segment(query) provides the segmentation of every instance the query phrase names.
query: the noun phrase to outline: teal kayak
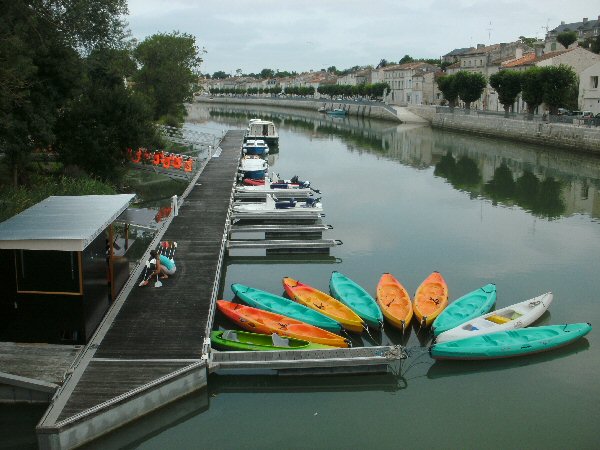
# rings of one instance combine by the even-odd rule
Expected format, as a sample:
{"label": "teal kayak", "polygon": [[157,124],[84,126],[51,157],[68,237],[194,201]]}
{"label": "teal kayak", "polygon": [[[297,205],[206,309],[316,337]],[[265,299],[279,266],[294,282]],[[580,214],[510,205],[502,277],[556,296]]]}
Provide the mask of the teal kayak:
{"label": "teal kayak", "polygon": [[443,310],[433,323],[432,328],[435,337],[439,334],[462,324],[474,318],[482,315],[490,311],[496,301],[496,288],[495,284],[488,284],[461,297],[453,302]]}
{"label": "teal kayak", "polygon": [[383,324],[383,316],[381,310],[372,296],[360,286],[344,275],[336,271],[331,274],[330,285],[330,291],[335,298],[350,308],[371,327],[378,329],[382,328]]}
{"label": "teal kayak", "polygon": [[340,323],[332,319],[317,311],[283,297],[264,291],[240,284],[235,283],[231,285],[231,289],[239,299],[249,306],[286,316],[326,330],[335,333],[339,333],[342,328]]}
{"label": "teal kayak", "polygon": [[480,335],[458,340],[434,344],[430,349],[431,356],[435,359],[455,359],[459,360],[504,358],[524,355],[546,351],[566,345],[586,335],[592,328],[589,323],[577,323],[573,324],[553,325],[546,326],[523,328],[507,331],[498,332],[485,335]]}
{"label": "teal kayak", "polygon": [[242,351],[246,350],[257,351],[290,350],[336,349],[336,347],[315,343],[299,339],[288,337],[283,337],[274,332],[272,335],[254,333],[243,331],[229,330],[223,331],[212,331],[210,336],[212,345],[216,348],[230,350],[238,350]]}

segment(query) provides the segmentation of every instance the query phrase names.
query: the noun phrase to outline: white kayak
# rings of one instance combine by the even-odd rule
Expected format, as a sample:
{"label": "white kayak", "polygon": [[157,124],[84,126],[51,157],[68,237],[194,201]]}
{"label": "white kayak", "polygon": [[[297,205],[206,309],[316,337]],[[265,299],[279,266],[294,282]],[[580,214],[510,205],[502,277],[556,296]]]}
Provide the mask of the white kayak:
{"label": "white kayak", "polygon": [[473,319],[456,327],[439,334],[435,339],[435,343],[453,341],[470,337],[526,327],[535,321],[547,310],[551,303],[553,298],[553,293],[549,292],[530,299],[486,314]]}

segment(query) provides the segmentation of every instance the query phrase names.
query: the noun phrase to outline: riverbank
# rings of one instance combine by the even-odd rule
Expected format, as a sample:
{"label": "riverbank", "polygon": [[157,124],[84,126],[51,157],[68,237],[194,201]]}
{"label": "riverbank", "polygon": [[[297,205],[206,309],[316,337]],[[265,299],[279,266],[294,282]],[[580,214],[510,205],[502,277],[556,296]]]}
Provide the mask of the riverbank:
{"label": "riverbank", "polygon": [[398,123],[403,121],[398,116],[394,108],[384,104],[365,102],[339,101],[335,101],[324,99],[294,99],[235,97],[212,97],[201,96],[195,98],[195,102],[209,104],[225,104],[254,105],[301,109],[315,111],[322,107],[329,109],[333,109],[337,108],[345,110],[349,116],[368,118],[390,121]]}
{"label": "riverbank", "polygon": [[461,114],[436,111],[436,106],[410,106],[409,110],[429,121],[434,128],[446,129],[451,130],[536,144],[545,146],[550,145],[592,154],[600,155],[600,128],[583,126],[573,124],[553,123],[506,118],[499,116],[478,115],[475,111],[471,114]]}
{"label": "riverbank", "polygon": [[544,146],[550,145],[589,154],[600,155],[600,128],[581,126],[573,124],[552,123],[505,118],[500,116],[491,116],[475,114],[455,114],[447,112],[441,112],[434,106],[421,105],[417,106],[399,107],[358,102],[302,99],[290,99],[235,97],[217,97],[211,98],[202,96],[195,99],[196,103],[209,104],[226,104],[270,106],[299,109],[314,111],[323,106],[328,109],[339,108],[346,110],[349,116],[378,119],[400,123],[410,123],[410,116],[425,119],[432,127],[509,140],[531,143]]}

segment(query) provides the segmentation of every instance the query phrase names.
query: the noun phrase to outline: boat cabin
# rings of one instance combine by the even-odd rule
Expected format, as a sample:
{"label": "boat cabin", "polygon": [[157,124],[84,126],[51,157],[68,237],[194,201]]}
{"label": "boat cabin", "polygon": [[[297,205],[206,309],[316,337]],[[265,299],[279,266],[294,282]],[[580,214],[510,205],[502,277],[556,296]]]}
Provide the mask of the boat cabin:
{"label": "boat cabin", "polygon": [[279,135],[273,122],[259,119],[251,119],[245,133],[244,141],[262,139],[269,145],[278,145]]}
{"label": "boat cabin", "polygon": [[127,251],[130,247],[127,224],[116,225],[117,219],[127,208],[135,194],[116,195],[52,196],[0,224],[0,264],[3,294],[0,298],[0,341],[83,344],[88,341],[113,301],[129,277],[129,264]]}

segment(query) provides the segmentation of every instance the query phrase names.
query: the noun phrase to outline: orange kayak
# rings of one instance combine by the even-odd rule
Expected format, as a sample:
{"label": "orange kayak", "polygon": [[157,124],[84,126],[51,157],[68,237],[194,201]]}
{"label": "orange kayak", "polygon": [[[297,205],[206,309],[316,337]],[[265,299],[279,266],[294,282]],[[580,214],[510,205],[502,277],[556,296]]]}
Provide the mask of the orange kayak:
{"label": "orange kayak", "polygon": [[357,314],[344,304],[329,295],[310,286],[288,277],[284,277],[282,282],[285,290],[289,297],[299,303],[307,307],[315,310],[337,321],[347,330],[359,333],[363,331],[365,327],[363,320]]}
{"label": "orange kayak", "polygon": [[258,333],[268,334],[277,333],[281,336],[305,340],[316,343],[338,347],[349,347],[349,341],[338,335],[306,323],[278,314],[239,304],[223,300],[217,300],[217,306],[221,312],[238,325],[247,330]]}
{"label": "orange kayak", "polygon": [[446,283],[441,274],[435,271],[424,280],[418,288],[415,294],[414,301],[414,313],[421,326],[430,326],[438,315],[441,313],[448,304],[448,288]]}
{"label": "orange kayak", "polygon": [[394,326],[404,331],[409,325],[413,315],[413,309],[410,297],[403,285],[392,275],[388,273],[384,273],[381,277],[377,286],[377,291],[376,300],[380,307],[385,318]]}

